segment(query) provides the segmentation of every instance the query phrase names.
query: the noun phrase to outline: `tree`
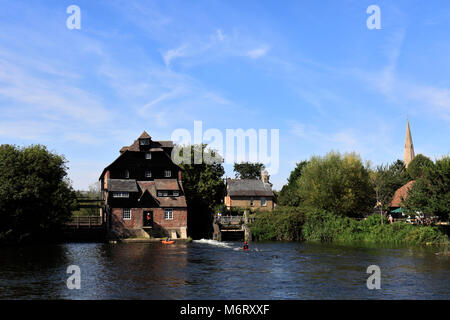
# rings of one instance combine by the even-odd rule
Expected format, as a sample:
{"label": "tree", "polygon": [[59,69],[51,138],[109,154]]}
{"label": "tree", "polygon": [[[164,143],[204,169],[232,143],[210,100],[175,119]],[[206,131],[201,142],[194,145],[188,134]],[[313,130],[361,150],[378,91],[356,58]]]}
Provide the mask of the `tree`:
{"label": "tree", "polygon": [[426,216],[437,216],[442,220],[448,220],[450,211],[450,157],[446,156],[439,160],[437,160],[433,166],[424,166],[423,169],[422,175],[417,178],[416,182],[410,190],[404,203],[406,210],[413,212],[421,212]]}
{"label": "tree", "polygon": [[358,216],[362,213],[370,211],[373,207],[375,203],[373,187],[370,182],[368,169],[363,165],[359,156],[353,153],[342,155],[340,153],[330,152],[324,157],[312,157],[304,169],[298,181],[299,194],[302,201],[305,206],[313,209],[320,209],[328,211],[341,216]]}
{"label": "tree", "polygon": [[68,179],[66,161],[64,157],[48,151],[45,146],[37,145],[21,148],[11,145],[0,145],[0,218],[2,222],[0,226],[0,240],[7,242],[20,242],[30,240],[41,240],[46,236],[53,236],[71,216],[72,212],[76,207],[76,197]]}
{"label": "tree", "polygon": [[278,203],[283,206],[300,206],[301,200],[298,191],[298,186],[297,182],[302,173],[302,171],[307,165],[308,161],[302,161],[297,163],[295,168],[290,174],[287,184],[283,186],[280,192],[279,197]]}
{"label": "tree", "polygon": [[264,164],[260,163],[241,162],[243,163],[235,163],[234,166],[235,178],[240,179],[261,179],[261,171],[265,169],[265,168]]}
{"label": "tree", "polygon": [[427,157],[421,154],[418,154],[409,164],[407,170],[408,174],[410,175],[411,179],[415,180],[421,176],[422,176],[424,171],[425,167],[430,167],[434,165],[433,161]]}
{"label": "tree", "polygon": [[[223,201],[225,194],[225,184],[222,178],[225,172],[221,161],[208,164],[203,161],[201,164],[188,163],[188,164],[183,163],[179,164],[182,169],[182,181],[188,207],[188,229],[191,236],[196,239],[205,237],[209,237],[212,231],[212,220],[215,207]],[[194,150],[202,150],[203,154],[208,153],[215,153],[211,150],[206,150],[207,145],[203,144],[202,146],[184,147],[182,151],[190,149],[192,160],[194,156]]]}

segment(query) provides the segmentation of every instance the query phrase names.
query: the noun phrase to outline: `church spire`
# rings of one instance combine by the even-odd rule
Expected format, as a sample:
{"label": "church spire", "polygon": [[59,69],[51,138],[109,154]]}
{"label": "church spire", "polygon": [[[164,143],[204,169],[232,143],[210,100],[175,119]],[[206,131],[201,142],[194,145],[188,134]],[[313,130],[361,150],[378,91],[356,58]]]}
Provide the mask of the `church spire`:
{"label": "church spire", "polygon": [[415,155],[414,152],[414,148],[410,129],[409,120],[407,120],[407,125],[405,142],[404,151],[404,162],[406,167],[408,167],[409,164],[413,159]]}

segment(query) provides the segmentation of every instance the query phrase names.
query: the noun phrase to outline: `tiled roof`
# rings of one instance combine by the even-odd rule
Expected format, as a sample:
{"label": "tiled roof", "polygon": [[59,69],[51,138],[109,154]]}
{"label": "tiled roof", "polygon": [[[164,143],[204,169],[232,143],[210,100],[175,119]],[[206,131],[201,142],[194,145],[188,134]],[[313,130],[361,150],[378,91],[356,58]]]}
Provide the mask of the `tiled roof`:
{"label": "tiled roof", "polygon": [[261,180],[253,179],[227,179],[227,194],[230,196],[265,196],[269,197],[274,196],[272,189],[272,185],[270,183],[266,183]]}
{"label": "tiled roof", "polygon": [[144,131],[139,138],[140,139],[151,139],[150,135],[145,131]]}
{"label": "tiled roof", "polygon": [[154,182],[155,180],[156,189],[159,190],[180,190],[177,179],[155,179]]}
{"label": "tiled roof", "polygon": [[137,192],[139,191],[137,187],[136,180],[130,179],[109,179],[108,182],[108,191],[112,191],[133,192]]}
{"label": "tiled roof", "polygon": [[[154,181],[139,181],[137,182],[141,190],[140,198],[142,198],[147,191],[158,203],[160,207],[187,207],[185,196],[183,195],[176,197],[157,197],[157,180]],[[177,189],[163,189],[166,190],[180,190],[177,181],[173,179],[177,185]],[[171,178],[166,180],[172,180]],[[162,180],[164,179],[157,179]]]}
{"label": "tiled roof", "polygon": [[391,202],[391,207],[399,207],[401,206],[401,202],[407,198],[407,194],[410,188],[414,185],[415,181],[416,180],[412,180],[395,191],[393,198]]}

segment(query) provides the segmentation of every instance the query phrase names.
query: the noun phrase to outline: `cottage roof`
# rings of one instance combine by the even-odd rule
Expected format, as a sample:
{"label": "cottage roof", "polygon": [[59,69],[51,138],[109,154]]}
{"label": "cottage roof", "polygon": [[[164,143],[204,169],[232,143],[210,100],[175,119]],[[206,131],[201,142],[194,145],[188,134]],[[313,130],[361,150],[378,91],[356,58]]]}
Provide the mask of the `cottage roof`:
{"label": "cottage roof", "polygon": [[400,207],[403,200],[406,200],[408,191],[410,190],[416,181],[414,180],[412,180],[395,191],[393,198],[390,205],[392,207]]}
{"label": "cottage roof", "polygon": [[136,180],[132,179],[109,179],[108,182],[108,190],[111,191],[133,192],[137,192],[139,191],[137,187]]}
{"label": "cottage roof", "polygon": [[180,190],[177,179],[155,179],[155,185],[157,190]]}
{"label": "cottage roof", "polygon": [[150,135],[144,130],[140,137],[138,138],[141,139],[151,139]]}
{"label": "cottage roof", "polygon": [[264,196],[269,197],[274,196],[272,189],[272,185],[261,180],[255,179],[227,179],[227,194],[230,196]]}

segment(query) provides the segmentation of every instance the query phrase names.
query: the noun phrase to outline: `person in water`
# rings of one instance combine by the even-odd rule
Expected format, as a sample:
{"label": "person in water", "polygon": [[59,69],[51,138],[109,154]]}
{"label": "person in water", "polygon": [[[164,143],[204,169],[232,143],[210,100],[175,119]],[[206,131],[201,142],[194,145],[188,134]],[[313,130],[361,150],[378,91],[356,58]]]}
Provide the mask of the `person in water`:
{"label": "person in water", "polygon": [[248,250],[248,244],[246,240],[244,243],[243,250]]}

